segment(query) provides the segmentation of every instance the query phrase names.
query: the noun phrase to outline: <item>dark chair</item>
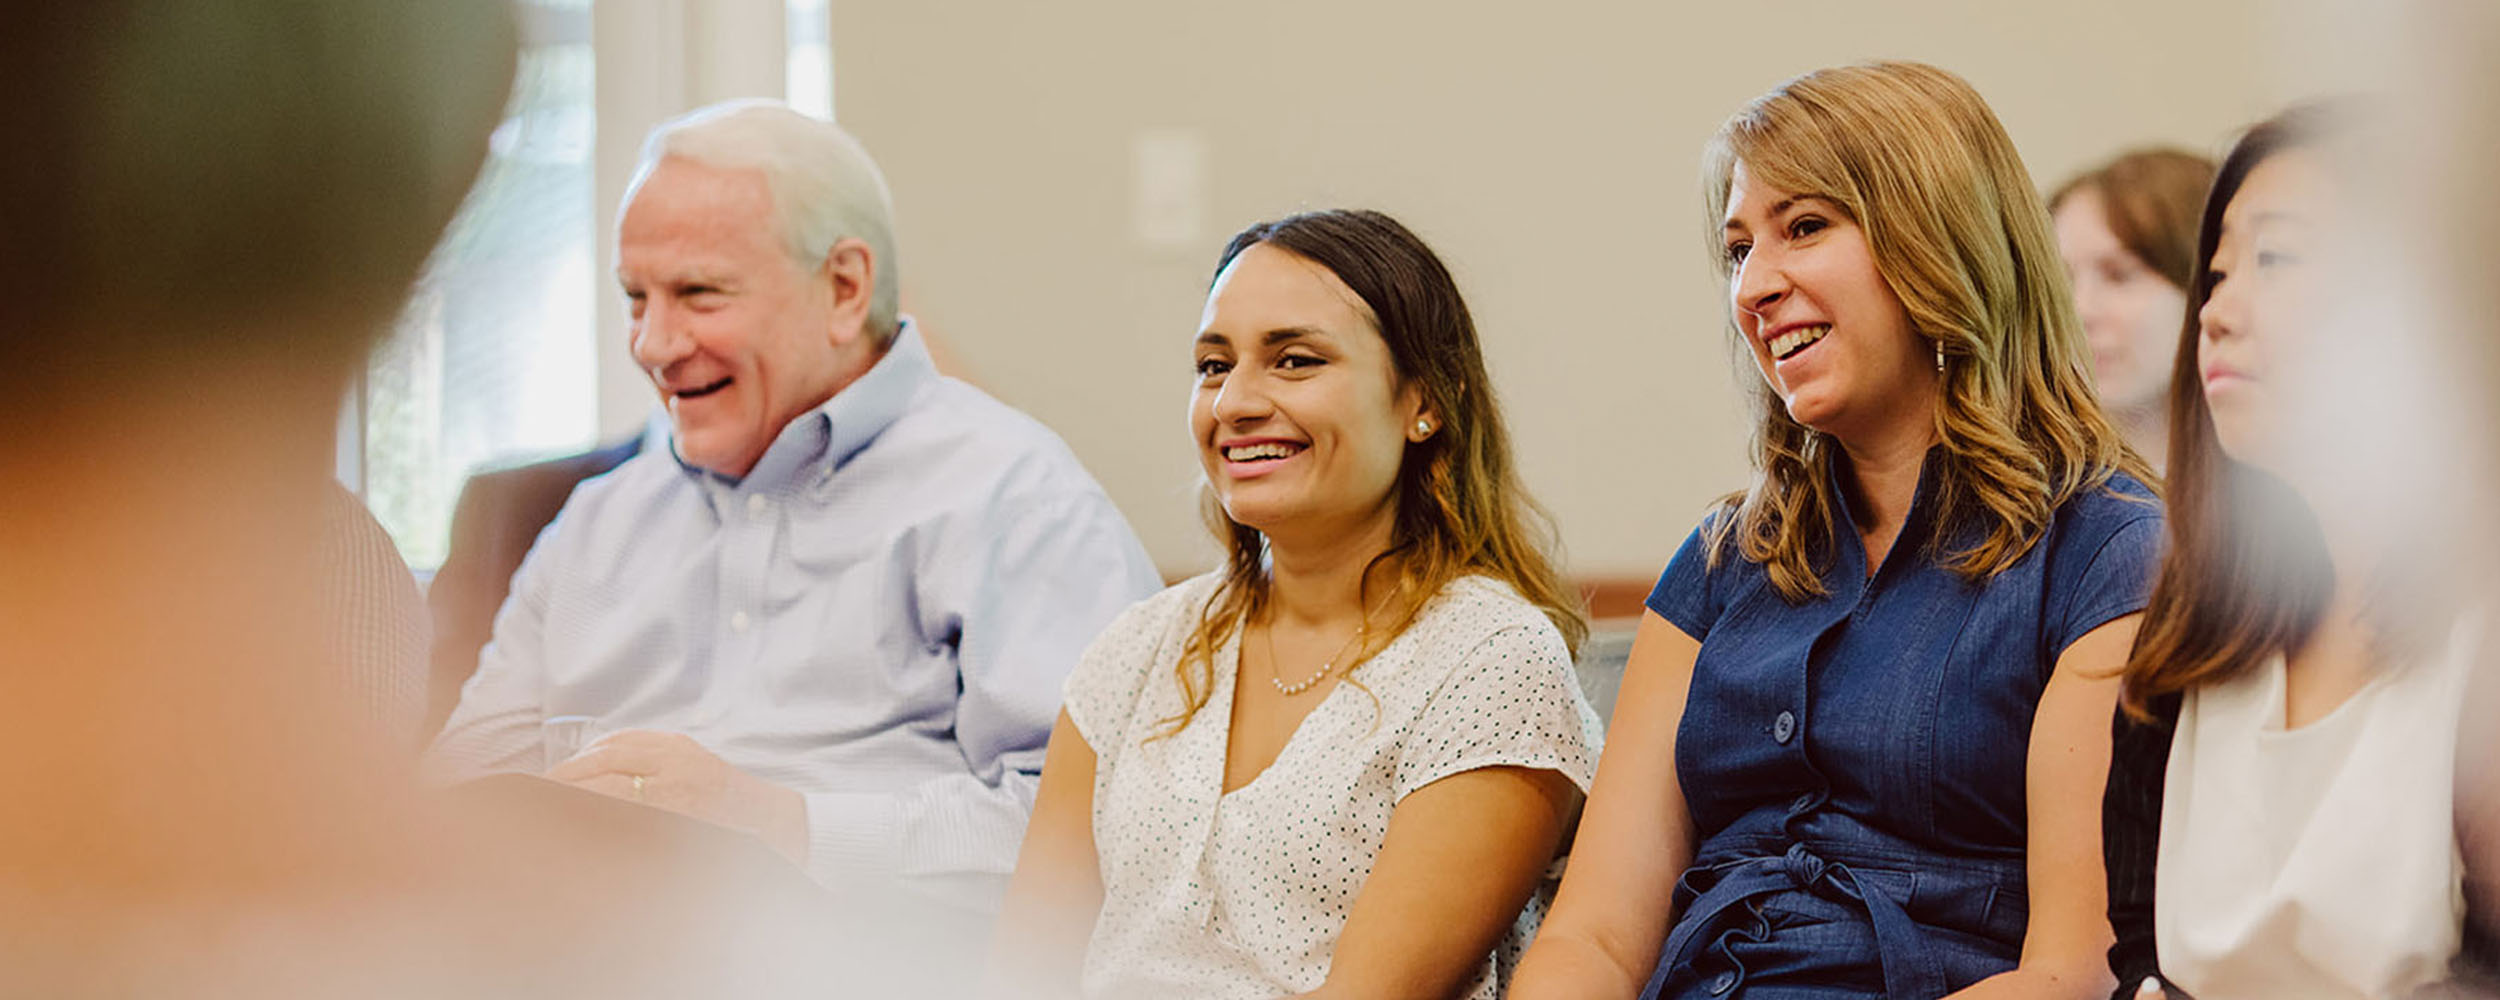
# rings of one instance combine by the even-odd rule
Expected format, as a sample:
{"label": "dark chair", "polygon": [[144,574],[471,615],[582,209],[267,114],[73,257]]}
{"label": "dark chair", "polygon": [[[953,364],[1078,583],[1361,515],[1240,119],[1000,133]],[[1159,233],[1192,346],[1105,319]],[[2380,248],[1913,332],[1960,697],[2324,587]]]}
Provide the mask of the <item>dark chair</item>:
{"label": "dark chair", "polygon": [[596,451],[472,475],[464,485],[454,512],[448,556],[426,592],[434,628],[426,732],[436,733],[457,703],[462,686],[476,670],[479,653],[491,637],[494,617],[509,593],[510,579],[543,529],[553,520],[578,483],[615,469],[642,448],[643,434]]}

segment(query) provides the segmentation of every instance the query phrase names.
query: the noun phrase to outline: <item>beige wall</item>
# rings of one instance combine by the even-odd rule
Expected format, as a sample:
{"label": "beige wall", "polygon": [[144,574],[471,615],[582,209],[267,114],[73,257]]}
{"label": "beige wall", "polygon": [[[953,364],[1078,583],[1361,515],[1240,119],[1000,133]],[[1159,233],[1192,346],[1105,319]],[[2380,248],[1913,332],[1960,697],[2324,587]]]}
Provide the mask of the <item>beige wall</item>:
{"label": "beige wall", "polygon": [[[1743,4],[1278,2],[1222,5],[1149,0],[1049,4],[836,0],[833,26],[839,115],[884,163],[896,193],[908,305],[945,338],[978,382],[1059,430],[1106,485],[1168,572],[1199,569],[1212,554],[1194,517],[1195,465],[1183,430],[1189,348],[1213,254],[1239,225],[1308,207],[1370,206],[1398,214],[1447,256],[1475,310],[1532,487],[1558,516],[1575,573],[1640,577],[1657,573],[1710,497],[1742,485],[1745,428],[1723,339],[1721,296],[1701,243],[1696,177],[1699,147],[1725,115],[1781,80],[1818,66],[1877,56],[1928,60],[1965,75],[1993,102],[2043,186],[2121,146],[2157,139],[2211,150],[2287,95],[2246,24],[2260,0],[2125,0],[2068,4],[1826,1]],[[1178,130],[1202,136],[1207,152],[1204,228],[1182,248],[1149,247],[1131,234],[1132,147],[1137,134]]]}

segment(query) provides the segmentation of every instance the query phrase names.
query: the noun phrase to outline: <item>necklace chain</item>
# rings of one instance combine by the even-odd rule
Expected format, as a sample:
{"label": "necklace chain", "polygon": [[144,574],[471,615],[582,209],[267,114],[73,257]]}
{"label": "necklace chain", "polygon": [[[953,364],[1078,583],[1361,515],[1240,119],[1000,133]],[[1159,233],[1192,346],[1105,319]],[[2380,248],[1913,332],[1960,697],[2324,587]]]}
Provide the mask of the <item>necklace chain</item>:
{"label": "necklace chain", "polygon": [[[1310,689],[1335,671],[1338,660],[1367,635],[1371,614],[1367,613],[1353,635],[1325,660],[1317,671],[1303,681],[1288,683],[1282,680],[1274,647],[1272,617],[1263,635],[1267,649],[1272,683],[1280,695],[1292,697]],[[1385,599],[1381,607],[1386,607]]]}

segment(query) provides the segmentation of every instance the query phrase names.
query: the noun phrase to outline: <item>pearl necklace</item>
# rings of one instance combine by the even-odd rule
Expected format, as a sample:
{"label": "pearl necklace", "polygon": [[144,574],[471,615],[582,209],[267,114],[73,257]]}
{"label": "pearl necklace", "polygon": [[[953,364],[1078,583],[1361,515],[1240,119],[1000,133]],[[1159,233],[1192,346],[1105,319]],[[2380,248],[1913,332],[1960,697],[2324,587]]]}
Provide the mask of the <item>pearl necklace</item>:
{"label": "pearl necklace", "polygon": [[[1263,634],[1270,662],[1271,682],[1280,695],[1291,697],[1307,691],[1335,671],[1337,662],[1348,650],[1356,647],[1359,641],[1368,635],[1368,627],[1371,614],[1367,613],[1355,633],[1330,656],[1315,673],[1302,681],[1290,684],[1282,680],[1276,669],[1278,663],[1273,644],[1273,621]],[[1386,607],[1385,599],[1381,607]]]}

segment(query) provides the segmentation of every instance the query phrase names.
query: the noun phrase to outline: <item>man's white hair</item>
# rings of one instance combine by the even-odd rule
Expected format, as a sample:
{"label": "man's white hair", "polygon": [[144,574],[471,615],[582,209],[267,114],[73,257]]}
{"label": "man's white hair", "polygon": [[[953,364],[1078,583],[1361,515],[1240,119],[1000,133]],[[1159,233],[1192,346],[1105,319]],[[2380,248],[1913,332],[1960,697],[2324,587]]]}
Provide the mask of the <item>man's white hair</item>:
{"label": "man's white hair", "polygon": [[837,240],[848,237],[864,241],[873,255],[874,273],[867,328],[878,343],[889,343],[898,332],[898,271],[892,230],[890,193],[876,164],[852,136],[832,123],[797,112],[780,101],[745,99],[710,105],[661,124],[649,135],[624,200],[627,205],[663,158],[676,157],[723,169],[758,169],[764,177],[786,247],[802,267],[812,272],[822,267]]}

